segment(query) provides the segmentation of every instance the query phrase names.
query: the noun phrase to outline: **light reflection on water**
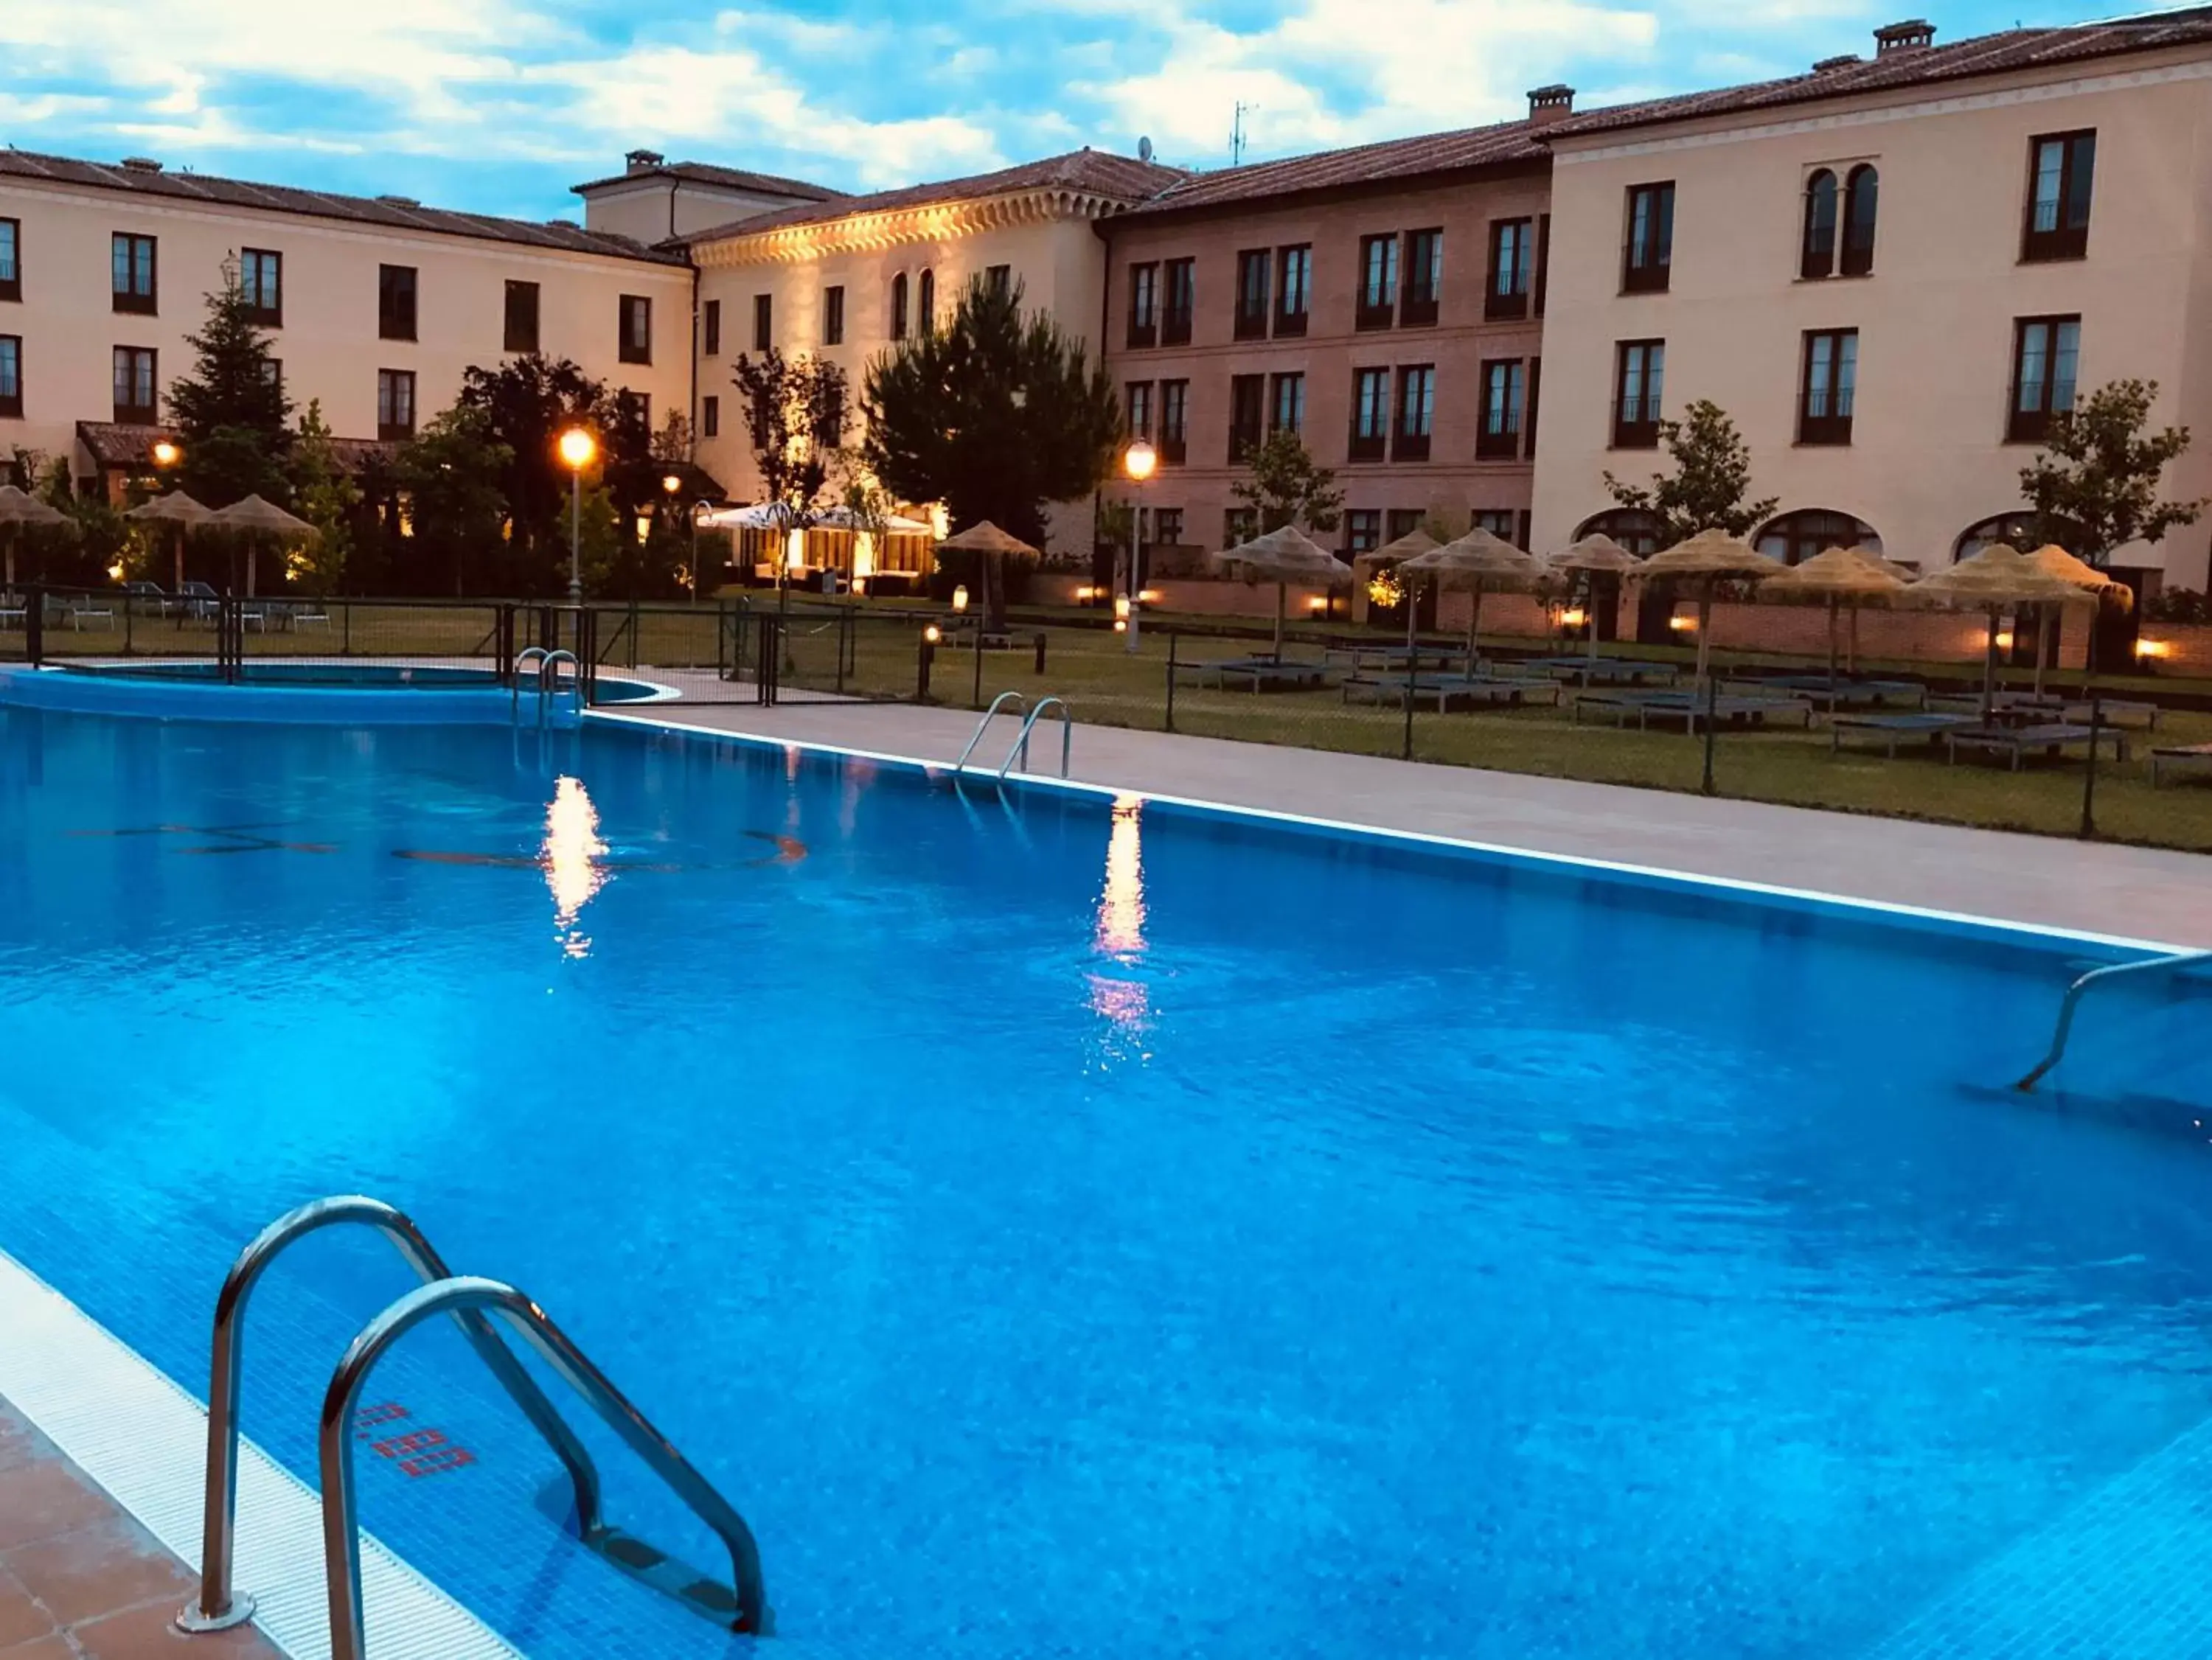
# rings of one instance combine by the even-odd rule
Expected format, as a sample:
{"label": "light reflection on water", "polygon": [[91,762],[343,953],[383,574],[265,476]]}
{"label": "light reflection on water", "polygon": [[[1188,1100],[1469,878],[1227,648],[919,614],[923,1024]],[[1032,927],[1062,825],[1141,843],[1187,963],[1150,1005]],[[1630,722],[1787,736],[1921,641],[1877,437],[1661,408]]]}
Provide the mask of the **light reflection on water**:
{"label": "light reflection on water", "polygon": [[566,955],[579,959],[589,954],[591,941],[576,924],[582,909],[605,883],[607,874],[599,862],[609,850],[599,834],[599,815],[580,779],[565,776],[557,780],[555,796],[548,806],[541,860],[548,888],[554,901],[556,935]]}
{"label": "light reflection on water", "polygon": [[[1144,956],[1146,911],[1141,853],[1141,797],[1126,794],[1116,798],[1113,811],[1103,884],[1097,909],[1093,946],[1102,957],[1123,966],[1133,966]],[[1141,1030],[1151,1014],[1147,986],[1139,979],[1094,972],[1087,975],[1091,1009],[1117,1026],[1131,1031]]]}

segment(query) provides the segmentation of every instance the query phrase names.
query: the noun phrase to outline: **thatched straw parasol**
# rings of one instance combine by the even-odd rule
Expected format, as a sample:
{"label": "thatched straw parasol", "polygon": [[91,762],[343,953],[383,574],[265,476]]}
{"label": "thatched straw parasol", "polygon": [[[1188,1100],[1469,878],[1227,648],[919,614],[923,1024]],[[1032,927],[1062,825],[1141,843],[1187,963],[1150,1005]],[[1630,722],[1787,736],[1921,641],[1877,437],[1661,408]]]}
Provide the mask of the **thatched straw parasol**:
{"label": "thatched straw parasol", "polygon": [[1905,593],[1912,602],[1985,611],[1988,618],[1983,717],[1985,721],[1993,711],[1996,675],[1998,622],[2002,612],[2019,606],[2094,603],[2094,596],[2086,590],[2046,572],[2036,560],[1998,543],[1911,585]]}
{"label": "thatched straw parasol", "polygon": [[23,526],[52,526],[68,524],[68,517],[43,500],[12,485],[0,486],[0,528],[8,530],[4,576],[7,588],[14,589],[17,542]]}
{"label": "thatched straw parasol", "polygon": [[256,550],[258,542],[264,538],[279,541],[313,536],[314,526],[254,494],[210,514],[204,524],[205,529],[234,536],[245,544],[247,551],[246,592],[249,597],[255,593]]}
{"label": "thatched straw parasol", "polygon": [[1285,525],[1215,555],[1214,566],[1224,574],[1242,577],[1247,583],[1273,582],[1279,586],[1273,652],[1279,661],[1282,654],[1288,586],[1294,585],[1331,590],[1349,585],[1352,576],[1349,566],[1291,525]]}
{"label": "thatched straw parasol", "polygon": [[1004,562],[1012,558],[1033,562],[1042,560],[1042,551],[1000,529],[992,521],[983,520],[939,542],[938,550],[975,554],[980,562],[984,593],[984,626],[994,633],[1005,627],[1006,586],[1003,577]]}
{"label": "thatched straw parasol", "polygon": [[1608,576],[1623,580],[1641,577],[1645,563],[1603,533],[1593,533],[1547,556],[1546,563],[1553,571],[1571,578],[1579,576],[1588,579],[1591,615],[1588,621],[1588,656],[1594,663],[1599,656],[1599,633],[1595,615],[1600,577]]}
{"label": "thatched straw parasol", "polygon": [[[2108,597],[2116,600],[2123,609],[2132,608],[2135,598],[2133,590],[2056,544],[2046,544],[2024,554],[2038,569],[2099,598],[2100,603]],[[2038,638],[2035,656],[2035,691],[2040,695],[2045,663],[2049,654],[2049,633],[2056,617],[2053,609],[2039,607],[2037,620]],[[2094,655],[2094,635],[2088,650]]]}
{"label": "thatched straw parasol", "polygon": [[185,541],[187,534],[206,524],[213,512],[181,490],[173,490],[163,495],[154,497],[125,512],[124,517],[133,521],[173,525],[177,531],[174,556],[174,586],[180,592],[184,581]]}
{"label": "thatched straw parasol", "polygon": [[1480,526],[1453,542],[1403,560],[1398,568],[1405,574],[1435,584],[1440,589],[1465,589],[1472,597],[1467,642],[1468,672],[1472,675],[1477,648],[1477,631],[1485,589],[1510,591],[1533,591],[1551,575],[1542,562]]}
{"label": "thatched straw parasol", "polygon": [[[1905,582],[1864,549],[1832,547],[1762,582],[1758,596],[1762,601],[1825,603],[1828,611],[1828,677],[1832,689],[1838,673],[1839,611],[1847,604],[1854,615],[1862,603],[1884,603],[1906,588]],[[1856,668],[1855,644],[1851,662]]]}
{"label": "thatched straw parasol", "polygon": [[1711,528],[1643,561],[1643,573],[1649,579],[1675,578],[1694,583],[1698,603],[1696,676],[1701,682],[1708,672],[1710,652],[1710,618],[1714,591],[1720,581],[1757,579],[1777,575],[1789,567],[1723,530]]}

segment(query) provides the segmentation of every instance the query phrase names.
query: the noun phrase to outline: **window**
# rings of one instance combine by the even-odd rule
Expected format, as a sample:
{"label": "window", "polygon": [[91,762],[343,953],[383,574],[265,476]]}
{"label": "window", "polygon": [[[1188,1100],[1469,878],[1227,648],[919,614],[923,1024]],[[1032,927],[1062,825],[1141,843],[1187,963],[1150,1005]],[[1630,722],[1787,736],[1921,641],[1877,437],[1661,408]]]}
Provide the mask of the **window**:
{"label": "window", "polygon": [[618,304],[618,358],[621,362],[633,364],[650,364],[652,360],[652,302],[648,297],[622,295]]}
{"label": "window", "polygon": [[702,316],[702,349],[704,355],[718,355],[721,348],[721,303],[718,299],[704,301]]}
{"label": "window", "polygon": [[1835,173],[1823,167],[1812,173],[1806,185],[1800,276],[1804,281],[1826,278],[1833,272],[1839,196]]}
{"label": "window", "polygon": [[1346,551],[1353,555],[1371,551],[1382,545],[1382,515],[1378,510],[1351,510],[1345,514]]}
{"label": "window", "polygon": [[2039,442],[2046,436],[2051,413],[2071,409],[2075,395],[2080,330],[2079,316],[2026,318],[2016,321],[2012,392],[2007,432],[2008,442]]}
{"label": "window", "polygon": [[20,251],[21,233],[20,221],[12,218],[0,218],[0,301],[20,301],[21,298]]}
{"label": "window", "polygon": [[417,333],[417,273],[415,268],[386,264],[379,266],[379,338],[413,342]]}
{"label": "window", "polygon": [[701,433],[702,437],[710,439],[718,437],[720,431],[720,408],[718,397],[710,395],[702,397],[701,408]]}
{"label": "window", "polygon": [[1224,510],[1223,546],[1224,549],[1232,548],[1253,539],[1258,533],[1257,510],[1251,507],[1237,507]]}
{"label": "window", "polygon": [[283,384],[283,367],[282,360],[271,357],[262,360],[262,377],[265,385],[282,390]]}
{"label": "window", "polygon": [[[835,448],[842,442],[846,425],[846,416],[843,404],[844,392],[841,383],[827,389],[811,435],[814,444],[822,448]],[[645,398],[639,397],[640,409],[647,408]]]}
{"label": "window", "polygon": [[1398,238],[1394,234],[1362,237],[1360,244],[1360,272],[1355,326],[1363,329],[1389,328],[1392,325],[1397,283]]}
{"label": "window", "polygon": [[154,349],[122,346],[112,348],[113,417],[118,424],[151,425],[157,421],[157,354]]}
{"label": "window", "polygon": [[1269,250],[1241,251],[1237,256],[1237,272],[1233,336],[1240,340],[1263,337],[1267,333],[1271,255]]}
{"label": "window", "polygon": [[1612,443],[1614,448],[1656,448],[1663,383],[1665,344],[1662,340],[1623,342],[1618,346]]}
{"label": "window", "polygon": [[1627,231],[1623,283],[1623,292],[1664,292],[1669,286],[1675,187],[1672,181],[1631,187],[1627,193]]}
{"label": "window", "polygon": [[1523,425],[1523,454],[1533,458],[1535,450],[1540,379],[1540,357],[1531,357],[1528,365],[1525,413]]}
{"label": "window", "polygon": [[380,441],[407,440],[414,435],[416,376],[411,371],[379,369],[377,378],[377,434]]}
{"label": "window", "polygon": [[1311,268],[1311,245],[1297,245],[1279,249],[1277,258],[1277,296],[1273,332],[1277,337],[1302,336],[1307,332],[1310,302]]}
{"label": "window", "polygon": [[1483,530],[1510,542],[1515,538],[1516,516],[1513,509],[1476,510],[1472,515],[1472,527]]}
{"label": "window", "polygon": [[240,285],[252,322],[266,327],[281,327],[283,323],[282,291],[282,253],[270,251],[248,248],[240,251]]}
{"label": "window", "polygon": [[1869,164],[1855,167],[1848,175],[1844,193],[1844,240],[1839,268],[1844,276],[1860,276],[1872,273],[1879,188],[1878,171]]}
{"label": "window", "polygon": [[1534,286],[1534,312],[1540,316],[1545,312],[1547,282],[1551,215],[1546,214],[1538,216],[1536,239],[1536,260]]}
{"label": "window", "polygon": [[1158,335],[1158,264],[1154,263],[1133,264],[1129,268],[1129,306],[1127,342],[1129,348],[1148,348],[1157,343]]}
{"label": "window", "polygon": [[1516,318],[1528,315],[1534,265],[1534,225],[1529,218],[1493,221],[1491,227],[1490,268],[1485,302],[1485,317],[1491,318]]}
{"label": "window", "polygon": [[890,288],[890,338],[896,342],[906,340],[909,331],[909,291],[908,276],[903,271],[894,275]]}
{"label": "window", "polygon": [[651,431],[651,394],[637,392],[628,388],[619,388],[615,394],[617,421],[643,433]]}
{"label": "window", "polygon": [[1662,525],[1656,514],[1646,509],[1615,508],[1585,520],[1576,530],[1576,539],[1601,534],[1611,538],[1626,551],[1638,557],[1647,557],[1658,550]]}
{"label": "window", "polygon": [[115,233],[112,237],[112,309],[115,312],[155,314],[157,308],[156,238]]}
{"label": "window", "polygon": [[1850,441],[1855,387],[1857,330],[1808,331],[1804,337],[1797,442],[1806,445],[1848,445]]}
{"label": "window", "polygon": [[1391,457],[1395,461],[1423,461],[1429,457],[1433,416],[1435,374],[1433,366],[1421,365],[1400,368],[1396,420]]}
{"label": "window", "polygon": [[823,298],[823,338],[824,345],[842,345],[845,336],[845,288],[842,285],[832,285],[825,288]]}
{"label": "window", "polygon": [[1477,435],[1476,456],[1485,459],[1510,459],[1517,457],[1520,449],[1524,392],[1524,365],[1518,359],[1486,361],[1483,365],[1481,422]]}
{"label": "window", "polygon": [[985,288],[994,297],[1006,298],[1011,292],[1012,278],[1011,265],[999,264],[988,267],[985,275]]}
{"label": "window", "polygon": [[933,333],[934,318],[935,281],[933,270],[924,269],[918,278],[917,318],[919,331],[925,336]]}
{"label": "window", "polygon": [[1240,463],[1261,439],[1266,383],[1264,375],[1234,375],[1231,384],[1231,414],[1228,458],[1231,465]]}
{"label": "window", "polygon": [[1183,379],[1158,382],[1158,435],[1155,444],[1161,465],[1181,465],[1187,458],[1188,381]]}
{"label": "window", "polygon": [[1794,566],[1832,547],[1856,548],[1879,557],[1882,553],[1881,539],[1873,528],[1850,514],[1823,510],[1800,510],[1774,519],[1759,531],[1753,542],[1758,551]]}
{"label": "window", "polygon": [[773,296],[762,293],[754,296],[753,312],[753,349],[757,352],[767,352],[772,348],[773,333]]}
{"label": "window", "polygon": [[1443,230],[1431,227],[1406,233],[1405,274],[1406,286],[1398,322],[1404,326],[1432,324],[1437,320],[1442,274]]}
{"label": "window", "polygon": [[1194,260],[1186,257],[1164,262],[1164,292],[1160,337],[1162,344],[1186,344],[1191,340],[1194,312]]}
{"label": "window", "polygon": [[1275,374],[1271,380],[1269,433],[1286,432],[1295,435],[1302,434],[1305,406],[1305,376],[1303,373]]}
{"label": "window", "polygon": [[[505,285],[503,325],[503,348],[508,353],[535,354],[540,348],[540,288],[537,282],[510,280]],[[708,313],[708,339],[716,339],[720,316],[710,301]]]}
{"label": "window", "polygon": [[2094,130],[2035,137],[2032,142],[2027,214],[2021,256],[2023,261],[2085,257],[2091,204],[2095,144]]}
{"label": "window", "polygon": [[1164,508],[1155,509],[1152,542],[1160,546],[1181,546],[1183,539],[1183,511],[1180,508]]}
{"label": "window", "polygon": [[1386,514],[1384,530],[1388,541],[1394,542],[1421,528],[1428,515],[1425,509],[1390,509]]}
{"label": "window", "polygon": [[1129,383],[1125,389],[1125,408],[1127,428],[1132,438],[1152,439],[1154,387],[1151,382]]}
{"label": "window", "polygon": [[1389,428],[1389,370],[1377,368],[1355,370],[1352,426],[1348,453],[1350,461],[1380,460],[1384,457]]}
{"label": "window", "polygon": [[21,341],[20,336],[0,335],[0,418],[21,419],[23,415],[23,399],[21,379]]}

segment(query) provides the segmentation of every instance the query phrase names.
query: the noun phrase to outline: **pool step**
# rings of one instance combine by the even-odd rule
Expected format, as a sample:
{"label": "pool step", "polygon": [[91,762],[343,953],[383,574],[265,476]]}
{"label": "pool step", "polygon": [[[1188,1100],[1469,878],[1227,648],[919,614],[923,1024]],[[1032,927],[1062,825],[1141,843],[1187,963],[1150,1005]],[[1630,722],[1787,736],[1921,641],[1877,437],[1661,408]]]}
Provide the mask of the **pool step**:
{"label": "pool step", "polygon": [[2212,1421],[2208,1419],[2097,1490],[2048,1527],[1978,1567],[1863,1656],[1865,1660],[2134,1660],[2212,1654]]}

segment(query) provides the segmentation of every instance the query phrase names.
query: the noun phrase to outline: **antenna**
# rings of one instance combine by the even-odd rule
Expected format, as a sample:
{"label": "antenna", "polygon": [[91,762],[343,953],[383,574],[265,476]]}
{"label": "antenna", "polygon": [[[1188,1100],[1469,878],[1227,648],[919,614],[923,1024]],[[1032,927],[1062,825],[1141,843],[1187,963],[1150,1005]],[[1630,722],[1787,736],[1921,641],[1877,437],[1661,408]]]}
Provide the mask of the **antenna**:
{"label": "antenna", "polygon": [[1253,107],[1240,100],[1235,104],[1231,142],[1231,167],[1241,165],[1242,157],[1247,144],[1245,131],[1245,116]]}
{"label": "antenna", "polygon": [[1137,151],[1139,161],[1149,163],[1154,159],[1154,144],[1149,136],[1140,136],[1138,143]]}

